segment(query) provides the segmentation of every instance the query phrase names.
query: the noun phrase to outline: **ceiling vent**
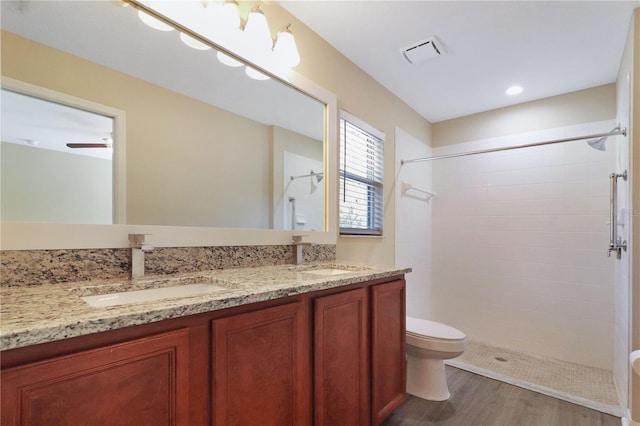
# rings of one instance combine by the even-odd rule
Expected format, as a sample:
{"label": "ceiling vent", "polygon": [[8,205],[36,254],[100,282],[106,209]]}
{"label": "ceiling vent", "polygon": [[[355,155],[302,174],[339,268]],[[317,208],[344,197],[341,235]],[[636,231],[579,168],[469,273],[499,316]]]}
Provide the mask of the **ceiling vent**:
{"label": "ceiling vent", "polygon": [[413,44],[401,50],[403,56],[409,63],[414,64],[420,63],[433,58],[443,55],[445,51],[441,43],[434,35],[423,40]]}

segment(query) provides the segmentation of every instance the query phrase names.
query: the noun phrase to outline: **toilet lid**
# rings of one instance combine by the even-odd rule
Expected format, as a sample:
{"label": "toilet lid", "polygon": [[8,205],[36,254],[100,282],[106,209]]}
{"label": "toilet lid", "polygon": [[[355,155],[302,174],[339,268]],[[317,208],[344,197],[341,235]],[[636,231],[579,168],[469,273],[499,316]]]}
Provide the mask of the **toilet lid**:
{"label": "toilet lid", "polygon": [[458,329],[444,324],[433,321],[409,317],[406,317],[406,329],[407,333],[419,336],[432,337],[440,339],[455,340],[465,339],[466,335]]}

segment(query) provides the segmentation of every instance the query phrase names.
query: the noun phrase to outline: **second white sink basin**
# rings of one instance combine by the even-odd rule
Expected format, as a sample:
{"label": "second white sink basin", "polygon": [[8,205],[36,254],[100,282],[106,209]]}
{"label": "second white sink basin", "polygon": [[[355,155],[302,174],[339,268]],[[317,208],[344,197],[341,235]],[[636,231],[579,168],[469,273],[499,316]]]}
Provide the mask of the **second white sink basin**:
{"label": "second white sink basin", "polygon": [[93,307],[107,307],[133,303],[147,302],[160,300],[168,298],[186,297],[191,296],[224,290],[225,292],[227,288],[205,283],[200,283],[196,284],[189,284],[139,290],[126,291],[104,294],[85,296],[80,298]]}

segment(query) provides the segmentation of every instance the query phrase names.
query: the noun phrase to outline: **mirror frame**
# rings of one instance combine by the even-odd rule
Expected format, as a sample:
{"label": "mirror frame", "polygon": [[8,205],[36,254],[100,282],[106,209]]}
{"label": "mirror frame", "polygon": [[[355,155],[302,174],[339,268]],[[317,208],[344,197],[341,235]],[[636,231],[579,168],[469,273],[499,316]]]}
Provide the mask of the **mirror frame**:
{"label": "mirror frame", "polygon": [[[148,242],[157,247],[241,246],[248,245],[290,245],[293,235],[305,235],[305,241],[318,244],[337,244],[337,196],[338,184],[336,171],[338,158],[337,141],[337,123],[338,115],[336,95],[293,70],[286,76],[274,74],[178,25],[199,40],[210,44],[217,49],[255,67],[281,82],[325,104],[324,119],[324,172],[325,180],[324,203],[324,231],[223,228],[212,227],[136,225],[115,224],[111,225],[69,224],[0,221],[0,250],[98,249],[103,248],[129,248],[128,233],[149,234]],[[2,86],[9,89],[12,83],[9,78],[2,77]],[[124,154],[123,149],[118,152],[114,151],[114,159],[117,163]],[[137,9],[148,9],[135,1],[126,1]],[[122,127],[120,135],[124,135],[124,116],[115,124]],[[115,181],[113,186],[122,185],[126,191],[125,178],[121,182]],[[172,25],[177,24],[160,15],[156,15]],[[42,93],[48,90],[34,86]],[[112,113],[125,112],[113,109]],[[120,190],[118,197],[126,193]],[[15,91],[26,92],[18,87]],[[79,99],[70,97],[72,102]]]}

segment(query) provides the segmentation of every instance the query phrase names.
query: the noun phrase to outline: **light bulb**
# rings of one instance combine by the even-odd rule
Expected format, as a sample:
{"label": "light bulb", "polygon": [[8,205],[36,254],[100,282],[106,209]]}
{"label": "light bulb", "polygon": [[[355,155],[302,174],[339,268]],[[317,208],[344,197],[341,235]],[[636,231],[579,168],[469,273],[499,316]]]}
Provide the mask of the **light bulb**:
{"label": "light bulb", "polygon": [[223,5],[215,10],[216,19],[213,25],[212,31],[220,40],[224,40],[230,37],[236,38],[240,32],[240,26],[241,22],[238,10],[238,3],[234,0],[226,0]]}
{"label": "light bulb", "polygon": [[288,26],[287,26],[278,33],[273,52],[275,62],[280,66],[289,68],[294,67],[300,63],[300,58],[295,41],[295,39]]}
{"label": "light bulb", "polygon": [[[216,8],[214,14],[215,19],[212,23],[210,32],[214,41],[220,45],[233,52],[238,52],[240,49],[242,33],[240,29],[240,17],[238,13],[238,3],[234,0],[226,0],[223,5]],[[228,55],[222,52],[218,52],[217,57],[220,62],[226,65],[234,67],[239,67],[245,65]]]}
{"label": "light bulb", "polygon": [[213,39],[212,35],[213,31],[217,26],[217,17],[222,6],[208,1],[185,1],[181,2],[176,2],[174,9],[173,14],[167,16],[175,16],[175,20],[190,29],[195,33],[200,35],[208,39]]}
{"label": "light bulb", "polygon": [[243,48],[248,58],[257,64],[264,65],[268,60],[272,50],[273,43],[268,26],[266,18],[259,6],[255,6],[248,15],[247,21],[243,32],[244,44]]}
{"label": "light bulb", "polygon": [[180,39],[188,46],[198,50],[208,50],[212,48],[209,45],[205,44],[194,38],[186,34],[181,32],[180,35]]}
{"label": "light bulb", "polygon": [[235,67],[240,67],[244,65],[245,64],[228,55],[218,50],[217,55],[217,59],[222,63],[228,66]]}
{"label": "light bulb", "polygon": [[259,71],[252,67],[248,66],[247,66],[245,70],[245,73],[251,78],[257,80],[267,80],[271,77]]}
{"label": "light bulb", "polygon": [[138,15],[141,21],[150,27],[157,30],[162,31],[173,31],[174,29],[173,27],[165,23],[154,17],[149,15],[141,10],[139,10]]}

